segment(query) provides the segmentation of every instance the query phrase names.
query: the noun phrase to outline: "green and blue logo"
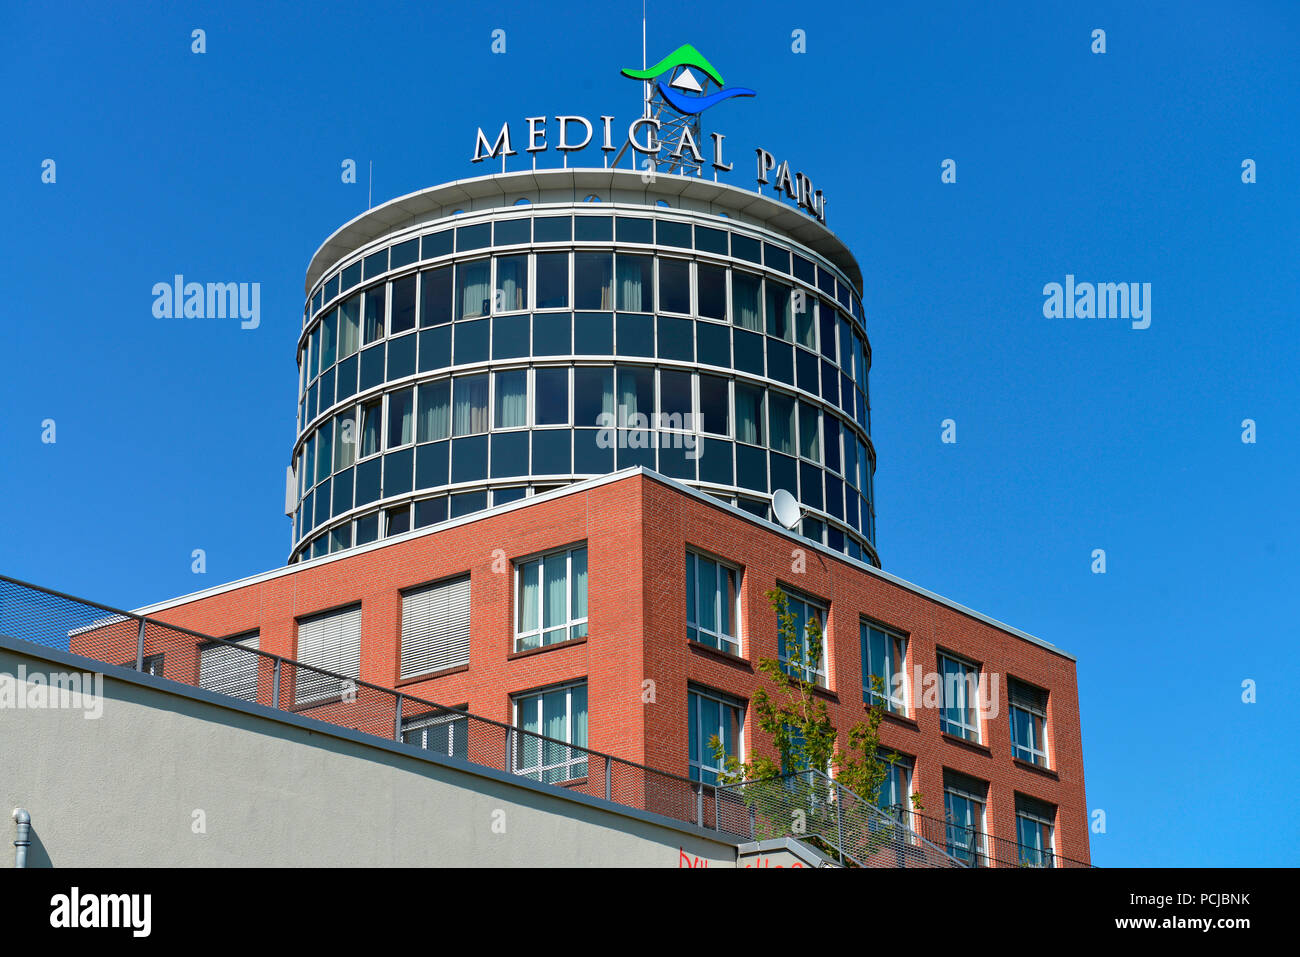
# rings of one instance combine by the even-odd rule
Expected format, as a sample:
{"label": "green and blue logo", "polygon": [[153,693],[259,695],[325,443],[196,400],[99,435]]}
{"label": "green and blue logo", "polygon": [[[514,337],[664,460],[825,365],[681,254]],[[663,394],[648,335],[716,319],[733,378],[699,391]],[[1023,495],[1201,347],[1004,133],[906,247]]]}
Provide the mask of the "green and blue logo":
{"label": "green and blue logo", "polygon": [[[755,91],[741,87],[725,88],[722,77],[703,55],[690,44],[684,44],[650,68],[643,70],[626,68],[621,71],[623,76],[642,81],[657,80],[657,89],[667,103],[683,115],[697,115],[717,103],[736,96],[756,96]],[[711,93],[704,92],[710,79],[720,88]],[[698,71],[705,77],[703,84],[693,71]]]}

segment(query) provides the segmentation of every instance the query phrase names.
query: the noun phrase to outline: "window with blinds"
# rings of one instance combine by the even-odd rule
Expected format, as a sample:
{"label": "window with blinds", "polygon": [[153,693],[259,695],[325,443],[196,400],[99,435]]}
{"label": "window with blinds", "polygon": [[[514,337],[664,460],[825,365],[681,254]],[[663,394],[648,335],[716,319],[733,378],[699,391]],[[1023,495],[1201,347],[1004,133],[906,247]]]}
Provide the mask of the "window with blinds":
{"label": "window with blinds", "polygon": [[199,673],[199,686],[204,689],[253,702],[257,701],[257,690],[259,655],[252,653],[259,649],[259,634],[254,634],[232,639],[232,644],[215,644],[204,646],[200,649]]}
{"label": "window with blinds", "polygon": [[329,675],[305,668],[296,668],[295,691],[295,704],[299,706],[340,698],[348,689],[348,683],[335,675],[353,679],[359,679],[361,615],[361,605],[299,620],[298,627],[297,661],[334,675]]}
{"label": "window with blinds", "polygon": [[469,665],[470,627],[470,577],[466,576],[425,586],[402,594],[401,678]]}

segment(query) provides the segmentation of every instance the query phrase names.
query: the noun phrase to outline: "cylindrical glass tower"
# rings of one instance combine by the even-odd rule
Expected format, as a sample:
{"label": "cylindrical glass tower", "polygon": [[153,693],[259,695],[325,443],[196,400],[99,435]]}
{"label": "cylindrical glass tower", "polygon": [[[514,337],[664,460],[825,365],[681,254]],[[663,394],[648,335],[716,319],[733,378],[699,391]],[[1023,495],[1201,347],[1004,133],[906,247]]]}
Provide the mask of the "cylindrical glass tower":
{"label": "cylindrical glass tower", "polygon": [[849,250],[818,221],[775,199],[694,177],[605,169],[560,169],[501,174],[437,186],[375,207],[338,230],[314,255],[306,276],[307,303],[298,351],[300,390],[294,471],[292,562],[324,555],[627,467],[643,465],[763,517],[770,517],[771,493],[784,487],[803,505],[802,534],[876,565],[868,379],[871,356],[860,304],[861,274]]}

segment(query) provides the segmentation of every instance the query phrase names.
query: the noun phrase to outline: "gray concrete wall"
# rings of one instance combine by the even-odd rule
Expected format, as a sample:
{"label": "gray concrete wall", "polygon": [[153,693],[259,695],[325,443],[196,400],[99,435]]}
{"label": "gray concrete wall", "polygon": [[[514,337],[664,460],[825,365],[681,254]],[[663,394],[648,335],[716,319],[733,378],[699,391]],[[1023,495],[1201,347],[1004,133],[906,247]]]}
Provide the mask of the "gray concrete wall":
{"label": "gray concrete wall", "polygon": [[[493,770],[473,771],[458,763],[241,703],[147,676],[104,677],[101,717],[88,719],[83,708],[34,709],[14,706],[13,689],[26,692],[33,676],[76,671],[95,664],[60,652],[30,654],[22,643],[2,640],[0,654],[0,866],[13,867],[13,807],[25,807],[34,819],[29,866],[644,866],[736,866],[736,846],[710,837],[706,832],[596,800],[572,798]],[[17,683],[18,667],[26,666],[27,685]]]}

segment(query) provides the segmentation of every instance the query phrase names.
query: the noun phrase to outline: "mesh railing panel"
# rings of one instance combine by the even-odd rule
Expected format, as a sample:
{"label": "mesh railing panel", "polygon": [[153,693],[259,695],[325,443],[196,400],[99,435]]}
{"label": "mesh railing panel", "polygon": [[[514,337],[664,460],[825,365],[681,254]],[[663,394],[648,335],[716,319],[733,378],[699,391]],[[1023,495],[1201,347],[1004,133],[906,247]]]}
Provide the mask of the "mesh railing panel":
{"label": "mesh railing panel", "polygon": [[110,665],[145,671],[155,676],[389,740],[395,740],[446,756],[688,823],[713,829],[716,818],[714,789],[684,777],[654,769],[279,656],[230,640],[216,638],[0,576],[0,635],[76,654]]}

